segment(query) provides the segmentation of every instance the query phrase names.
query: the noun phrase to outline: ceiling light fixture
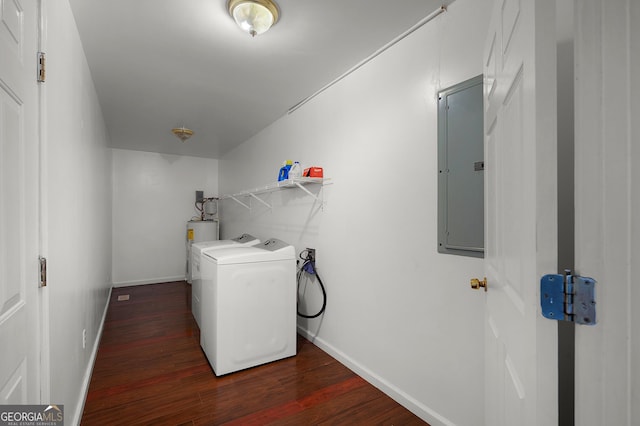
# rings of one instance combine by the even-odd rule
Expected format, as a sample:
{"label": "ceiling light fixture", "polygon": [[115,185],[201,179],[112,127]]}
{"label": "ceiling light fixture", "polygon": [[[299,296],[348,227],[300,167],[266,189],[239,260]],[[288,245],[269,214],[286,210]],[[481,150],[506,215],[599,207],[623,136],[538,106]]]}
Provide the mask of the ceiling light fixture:
{"label": "ceiling light fixture", "polygon": [[184,142],[190,138],[194,133],[191,129],[185,128],[184,126],[179,128],[174,128],[171,130],[173,134],[177,137],[183,142]]}
{"label": "ceiling light fixture", "polygon": [[264,33],[273,25],[278,21],[279,13],[278,8],[272,0],[229,0],[227,4],[229,13],[240,27],[244,31],[254,36]]}

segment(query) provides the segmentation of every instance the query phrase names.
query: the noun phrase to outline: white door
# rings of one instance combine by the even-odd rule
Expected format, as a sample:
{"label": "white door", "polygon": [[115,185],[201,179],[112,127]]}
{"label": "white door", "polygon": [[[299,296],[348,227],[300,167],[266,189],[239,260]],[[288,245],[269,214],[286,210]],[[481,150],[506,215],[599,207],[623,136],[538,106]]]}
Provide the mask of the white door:
{"label": "white door", "polygon": [[542,275],[556,272],[557,255],[556,102],[556,71],[555,2],[548,0],[527,1],[515,0],[496,0],[484,51],[485,99],[485,236],[486,240],[485,267],[487,282],[485,328],[485,426],[554,425],[558,422],[557,385],[557,324],[542,317],[539,312],[539,280]]}
{"label": "white door", "polygon": [[596,326],[576,326],[576,425],[584,426],[609,425],[631,426],[640,424],[640,286],[638,280],[640,273],[640,3],[636,0],[612,0],[605,3],[600,0],[584,0],[576,3],[575,74],[576,127],[575,131],[576,273],[596,279]]}
{"label": "white door", "polygon": [[36,69],[36,1],[0,0],[0,352],[0,404],[40,404],[40,322],[38,256],[38,119]]}

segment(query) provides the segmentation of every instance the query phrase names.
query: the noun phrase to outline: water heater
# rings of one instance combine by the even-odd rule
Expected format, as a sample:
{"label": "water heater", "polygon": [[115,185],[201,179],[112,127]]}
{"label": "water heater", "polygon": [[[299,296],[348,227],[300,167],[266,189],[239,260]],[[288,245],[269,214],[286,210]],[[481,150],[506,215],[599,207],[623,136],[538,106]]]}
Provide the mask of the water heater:
{"label": "water heater", "polygon": [[219,224],[218,220],[208,220],[202,221],[192,220],[187,222],[186,235],[186,279],[188,283],[192,283],[192,277],[190,261],[191,255],[191,245],[194,243],[209,241],[214,241],[219,239]]}

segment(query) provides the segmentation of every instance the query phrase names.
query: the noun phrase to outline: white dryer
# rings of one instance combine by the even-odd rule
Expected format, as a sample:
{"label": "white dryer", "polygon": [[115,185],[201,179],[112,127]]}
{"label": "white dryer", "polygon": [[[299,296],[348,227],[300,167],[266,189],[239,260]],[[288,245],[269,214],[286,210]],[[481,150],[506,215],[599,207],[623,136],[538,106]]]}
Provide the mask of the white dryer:
{"label": "white dryer", "polygon": [[192,220],[187,223],[187,234],[186,246],[187,250],[186,259],[186,281],[190,284],[192,284],[192,270],[191,266],[192,250],[192,244],[204,242],[214,241],[219,239],[219,220]]}
{"label": "white dryer", "polygon": [[192,313],[199,327],[201,327],[201,311],[202,313],[201,300],[202,297],[201,290],[202,279],[201,281],[200,266],[201,256],[202,252],[235,246],[251,246],[261,243],[259,239],[249,234],[243,234],[238,237],[227,240],[221,240],[196,243],[191,246],[191,259],[190,259],[192,275]]}
{"label": "white dryer", "polygon": [[203,253],[201,262],[202,296],[202,319],[200,343],[216,375],[222,375],[295,355],[296,351],[296,264],[294,247],[276,239],[270,239],[254,247],[232,247]]}

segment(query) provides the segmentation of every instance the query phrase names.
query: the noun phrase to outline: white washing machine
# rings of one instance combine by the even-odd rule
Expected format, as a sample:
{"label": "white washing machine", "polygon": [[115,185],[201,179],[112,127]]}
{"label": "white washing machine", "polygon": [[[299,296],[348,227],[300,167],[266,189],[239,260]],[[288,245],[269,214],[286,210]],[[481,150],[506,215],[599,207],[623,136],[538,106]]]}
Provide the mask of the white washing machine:
{"label": "white washing machine", "polygon": [[276,239],[270,239],[254,247],[232,247],[203,253],[201,261],[202,296],[202,319],[200,343],[216,375],[222,375],[295,355],[296,351],[296,264],[294,247]]}
{"label": "white washing machine", "polygon": [[200,271],[200,262],[202,251],[214,250],[234,246],[251,246],[261,243],[259,239],[249,234],[243,234],[238,237],[232,239],[226,240],[209,241],[205,242],[195,243],[191,246],[191,259],[190,259],[192,275],[192,313],[199,327],[201,326],[201,285],[202,283]]}

